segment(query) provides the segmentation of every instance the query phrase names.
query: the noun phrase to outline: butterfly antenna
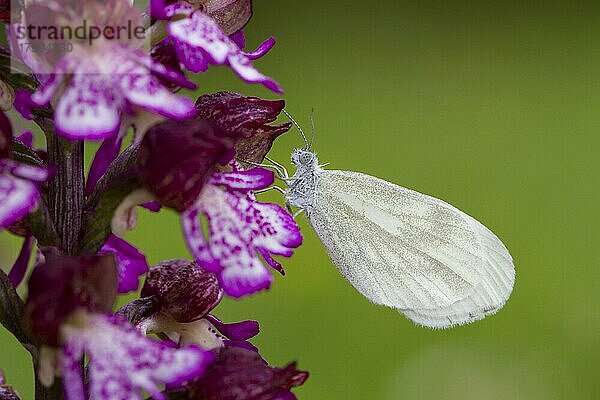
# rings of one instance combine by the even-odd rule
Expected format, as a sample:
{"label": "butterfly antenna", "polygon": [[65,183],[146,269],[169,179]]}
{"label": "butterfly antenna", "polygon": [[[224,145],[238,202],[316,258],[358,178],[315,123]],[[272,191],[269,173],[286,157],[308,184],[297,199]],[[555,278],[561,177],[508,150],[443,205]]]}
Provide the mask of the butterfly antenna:
{"label": "butterfly antenna", "polygon": [[296,127],[299,130],[300,134],[301,134],[306,146],[309,146],[309,143],[301,127],[285,109],[282,109],[283,112],[290,120]]}
{"label": "butterfly antenna", "polygon": [[315,125],[313,116],[314,112],[314,108],[311,108],[310,117],[311,124],[311,128],[312,132],[311,133],[311,138],[308,147],[309,151],[311,149],[315,136]]}

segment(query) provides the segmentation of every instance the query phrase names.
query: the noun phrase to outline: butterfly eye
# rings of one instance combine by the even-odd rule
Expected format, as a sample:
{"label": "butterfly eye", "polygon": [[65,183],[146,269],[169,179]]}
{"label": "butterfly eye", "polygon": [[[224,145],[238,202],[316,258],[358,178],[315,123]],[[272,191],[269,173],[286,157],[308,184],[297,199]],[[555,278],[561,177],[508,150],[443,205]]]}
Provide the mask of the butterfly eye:
{"label": "butterfly eye", "polygon": [[301,162],[304,164],[309,164],[311,162],[311,158],[310,154],[306,153],[305,153],[301,155]]}

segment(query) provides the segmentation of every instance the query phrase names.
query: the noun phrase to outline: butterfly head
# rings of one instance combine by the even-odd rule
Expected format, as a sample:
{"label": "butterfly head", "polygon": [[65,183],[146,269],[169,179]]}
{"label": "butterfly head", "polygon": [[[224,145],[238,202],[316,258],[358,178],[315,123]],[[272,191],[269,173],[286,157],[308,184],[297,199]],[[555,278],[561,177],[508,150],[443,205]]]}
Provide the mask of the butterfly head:
{"label": "butterfly head", "polygon": [[303,148],[297,148],[292,152],[291,161],[296,167],[309,169],[313,169],[318,167],[318,160],[317,155],[313,152],[307,149]]}

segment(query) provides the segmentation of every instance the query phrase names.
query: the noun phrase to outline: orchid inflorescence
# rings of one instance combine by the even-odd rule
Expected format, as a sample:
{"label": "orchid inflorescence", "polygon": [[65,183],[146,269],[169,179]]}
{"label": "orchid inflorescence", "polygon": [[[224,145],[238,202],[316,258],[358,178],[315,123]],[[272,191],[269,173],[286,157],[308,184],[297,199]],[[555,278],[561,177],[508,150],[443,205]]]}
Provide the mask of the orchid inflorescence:
{"label": "orchid inflorescence", "polygon": [[[266,54],[276,42],[269,37],[254,51],[246,52],[244,30],[252,15],[252,0],[151,0],[147,10],[140,10],[129,0],[31,0],[0,3],[0,18],[6,26],[6,44],[0,51],[0,227],[24,239],[21,250],[8,274],[0,271],[0,321],[32,355],[36,372],[36,399],[130,399],[279,400],[294,399],[291,389],[302,384],[309,375],[291,363],[283,368],[271,367],[249,340],[259,333],[258,321],[223,322],[212,313],[224,296],[240,298],[271,287],[273,269],[283,274],[283,267],[272,256],[290,257],[303,240],[293,217],[279,205],[258,200],[255,192],[272,186],[274,172],[258,167],[276,138],[290,129],[291,123],[273,124],[284,108],[284,100],[267,100],[231,92],[204,94],[194,100],[177,92],[182,88],[195,89],[197,84],[187,78],[216,65],[226,65],[246,83],[257,83],[278,94],[282,89],[273,79],[259,72],[252,62]],[[177,211],[190,253],[189,259],[166,260],[150,268],[143,252],[122,237],[136,225],[138,206],[157,213],[164,207]],[[95,36],[91,27],[85,37],[68,40],[51,35],[32,37],[33,28],[42,24],[70,31],[83,22],[105,34]],[[12,109],[24,119],[33,121],[45,136],[46,149],[34,148],[34,134],[28,131],[16,135],[5,112]],[[115,38],[113,26],[133,26],[143,26],[144,39]],[[84,142],[101,141],[87,175],[83,167]],[[0,399],[19,399],[0,371]],[[118,295],[139,291],[141,277],[145,278],[138,298],[116,309]],[[27,283],[27,297],[23,300],[15,289]],[[56,48],[66,51],[29,51]]]}

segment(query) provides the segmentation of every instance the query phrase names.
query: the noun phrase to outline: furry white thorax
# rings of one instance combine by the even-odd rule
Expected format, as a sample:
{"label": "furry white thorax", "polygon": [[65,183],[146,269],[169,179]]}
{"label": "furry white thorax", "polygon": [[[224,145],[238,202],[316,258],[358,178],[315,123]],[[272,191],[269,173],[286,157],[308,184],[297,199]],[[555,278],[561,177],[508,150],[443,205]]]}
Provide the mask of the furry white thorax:
{"label": "furry white thorax", "polygon": [[295,149],[292,154],[291,161],[296,167],[296,173],[287,181],[288,187],[286,194],[286,199],[287,203],[305,211],[309,215],[314,202],[316,186],[316,177],[324,170],[320,167],[316,153],[306,149]]}

